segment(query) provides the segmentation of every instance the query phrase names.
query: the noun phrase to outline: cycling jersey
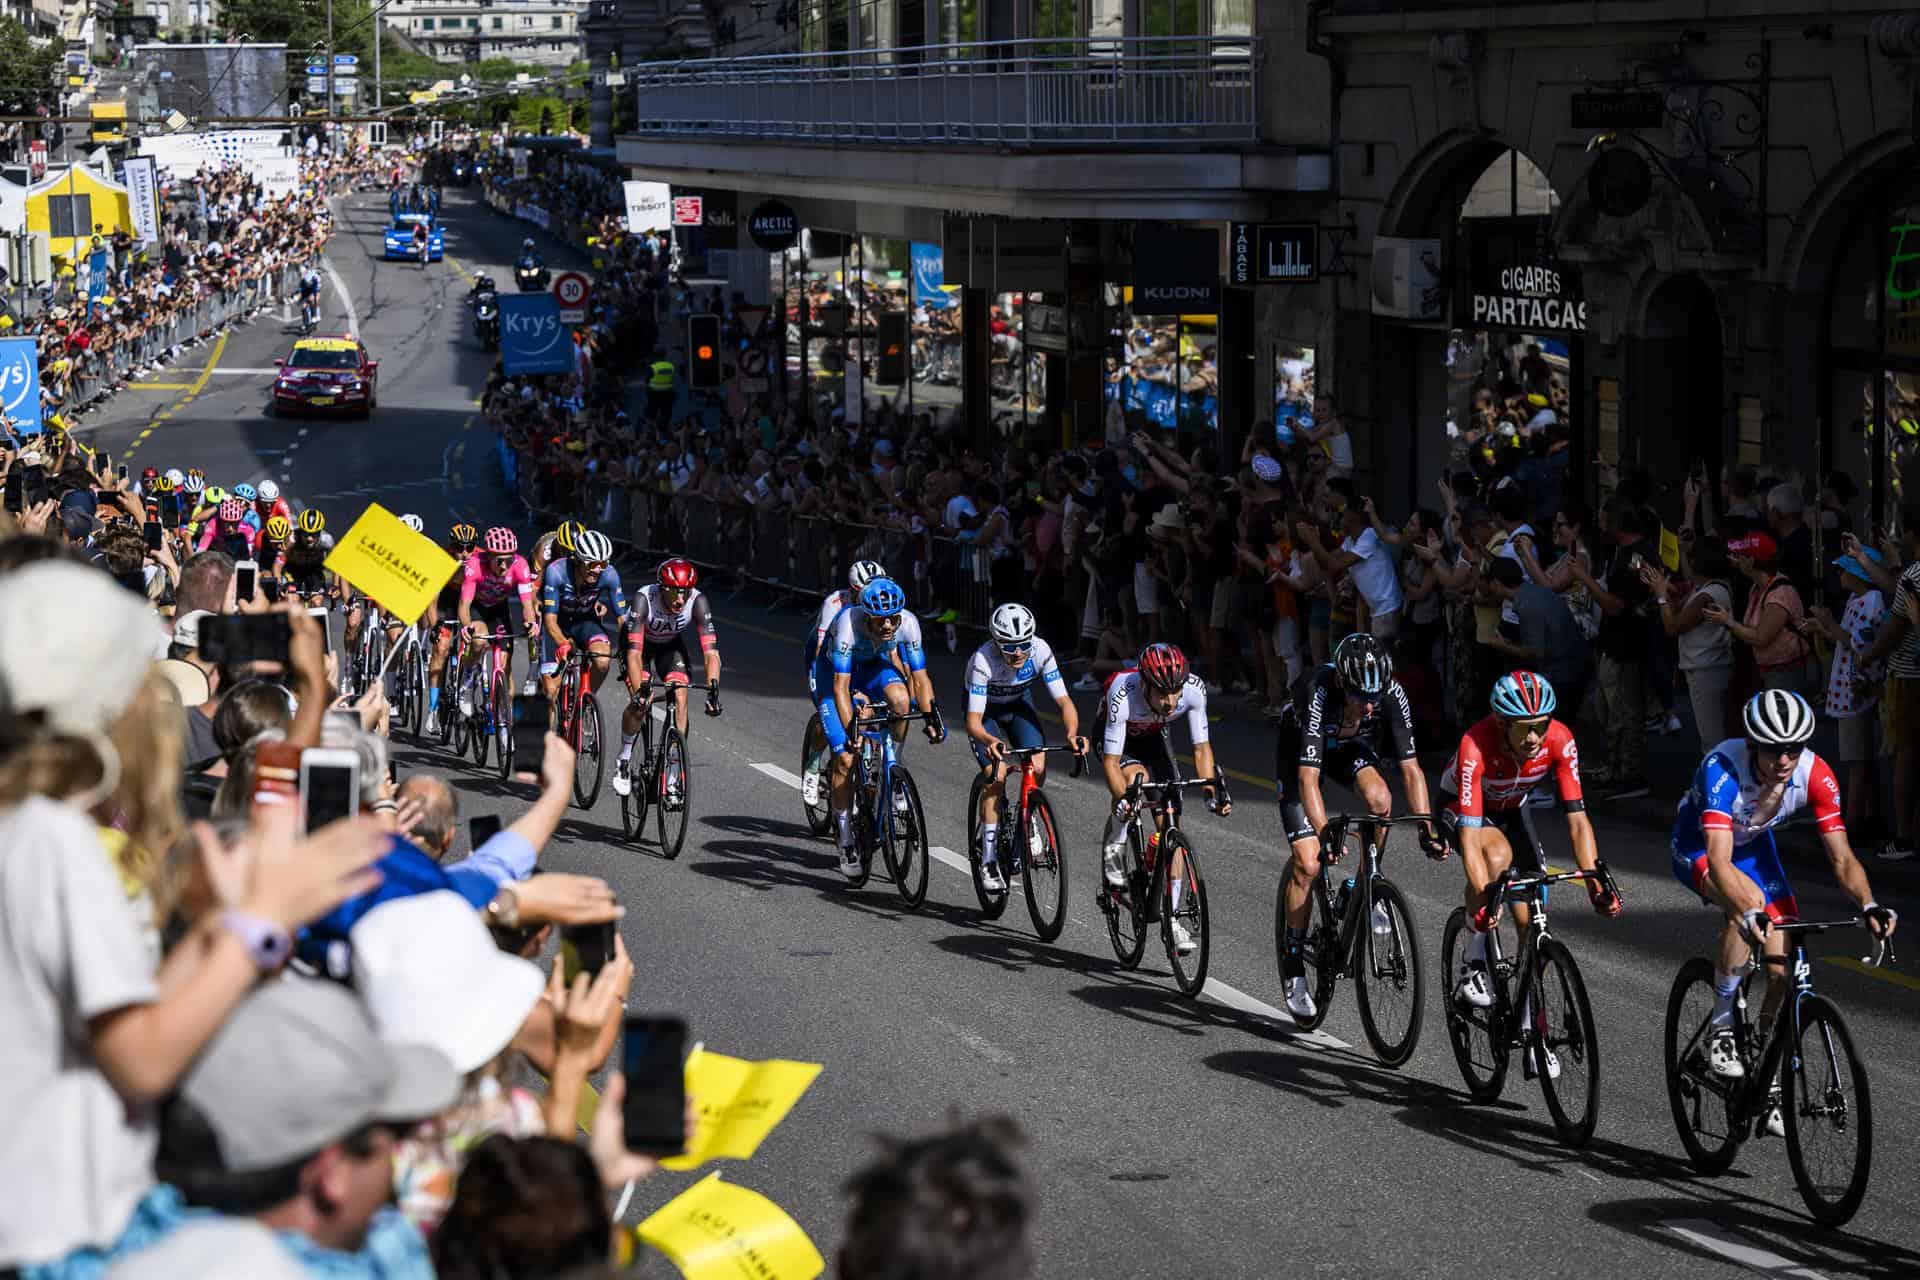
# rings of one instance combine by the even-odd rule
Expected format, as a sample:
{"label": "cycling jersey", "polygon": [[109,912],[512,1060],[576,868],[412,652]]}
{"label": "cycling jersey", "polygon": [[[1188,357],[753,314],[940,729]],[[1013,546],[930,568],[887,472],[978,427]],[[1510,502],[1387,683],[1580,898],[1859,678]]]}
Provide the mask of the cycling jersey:
{"label": "cycling jersey", "polygon": [[515,555],[506,571],[496,574],[487,565],[485,555],[476,553],[468,557],[460,581],[459,603],[492,610],[502,607],[512,595],[517,594],[527,615],[532,614],[533,584],[529,568],[523,556]]}
{"label": "cycling jersey", "polygon": [[1185,714],[1192,743],[1196,746],[1209,742],[1209,730],[1205,684],[1198,676],[1189,674],[1174,708],[1164,716],[1157,714],[1148,706],[1146,685],[1138,671],[1124,671],[1108,685],[1102,733],[1102,754],[1120,756],[1129,746],[1128,739],[1157,733],[1173,720]]}
{"label": "cycling jersey", "polygon": [[1731,830],[1735,847],[1751,844],[1801,808],[1811,806],[1817,830],[1824,834],[1845,829],[1838,781],[1827,763],[1810,749],[1803,750],[1795,768],[1775,798],[1764,795],[1750,772],[1750,750],[1744,738],[1731,738],[1715,746],[1703,760],[1679,806],[1673,830],[1675,841],[1709,830]]}
{"label": "cycling jersey", "polygon": [[1009,664],[995,643],[982,644],[970,657],[965,672],[968,713],[984,713],[989,705],[1028,699],[1034,681],[1039,680],[1057,700],[1066,697],[1066,686],[1051,649],[1044,640],[1035,637],[1029,650],[1017,667]]}
{"label": "cycling jersey", "polygon": [[708,599],[697,589],[690,589],[678,609],[670,609],[658,584],[649,584],[637,593],[626,623],[629,648],[639,653],[650,642],[658,645],[678,642],[689,627],[693,630],[703,651],[712,651],[718,643]]}
{"label": "cycling jersey", "polygon": [[1279,772],[1305,767],[1322,768],[1338,745],[1357,742],[1378,751],[1384,733],[1392,757],[1401,762],[1417,759],[1409,700],[1397,680],[1390,680],[1369,710],[1350,726],[1346,724],[1344,709],[1352,704],[1340,685],[1334,668],[1330,664],[1315,672],[1301,695],[1284,709],[1279,728],[1281,751],[1277,764]]}
{"label": "cycling jersey", "polygon": [[224,549],[229,542],[237,541],[244,543],[248,559],[252,556],[256,540],[256,530],[243,521],[231,525],[217,519],[207,521],[201,530],[196,545],[196,551],[205,551],[219,544],[219,549]]}
{"label": "cycling jersey", "polygon": [[812,648],[817,651],[831,625],[840,612],[856,603],[853,591],[838,590],[828,594],[823,601],[816,618]]}
{"label": "cycling jersey", "polygon": [[866,626],[868,614],[864,607],[856,605],[841,611],[833,621],[823,642],[822,660],[828,662],[834,675],[853,673],[856,666],[889,661],[897,653],[904,659],[909,670],[915,672],[925,670],[925,656],[919,621],[913,613],[905,611],[898,615],[901,623],[887,640],[875,640]]}
{"label": "cycling jersey", "polygon": [[1490,816],[1522,809],[1530,792],[1552,772],[1562,807],[1569,812],[1585,809],[1579,776],[1577,746],[1567,725],[1552,720],[1538,751],[1527,761],[1517,761],[1508,746],[1506,728],[1497,717],[1489,716],[1472,726],[1463,737],[1441,777],[1441,789],[1458,797],[1451,806],[1459,827],[1481,827]]}
{"label": "cycling jersey", "polygon": [[309,274],[301,279],[299,287],[300,293],[303,299],[317,295],[321,287],[320,277],[316,274]]}
{"label": "cycling jersey", "polygon": [[583,588],[575,582],[569,557],[561,557],[548,565],[543,578],[541,593],[542,612],[556,617],[563,626],[598,617],[597,605],[603,606],[608,619],[617,619],[625,614],[627,607],[617,570],[608,565],[592,586]]}
{"label": "cycling jersey", "polygon": [[253,513],[256,519],[262,523],[276,516],[287,519],[291,526],[294,522],[292,511],[286,499],[280,497],[269,504],[263,501],[254,504]]}

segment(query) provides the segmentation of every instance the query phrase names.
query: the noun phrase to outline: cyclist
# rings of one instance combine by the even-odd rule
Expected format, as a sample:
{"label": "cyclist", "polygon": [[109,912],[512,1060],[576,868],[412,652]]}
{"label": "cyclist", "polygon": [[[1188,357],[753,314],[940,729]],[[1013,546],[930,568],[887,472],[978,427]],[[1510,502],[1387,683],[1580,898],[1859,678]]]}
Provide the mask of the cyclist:
{"label": "cyclist", "polygon": [[841,610],[857,603],[859,594],[869,582],[888,576],[882,564],[871,560],[857,560],[848,568],[848,589],[832,591],[824,598],[817,614],[813,631],[805,643],[805,659],[808,675],[810,696],[815,694],[813,672],[826,632]]}
{"label": "cyclist", "polygon": [[[690,561],[676,557],[660,564],[656,583],[645,586],[636,595],[625,621],[625,681],[632,697],[622,717],[622,742],[612,786],[623,797],[631,793],[630,764],[634,743],[644,727],[640,699],[655,672],[671,686],[684,686],[690,682],[685,633],[691,628],[701,647],[705,679],[709,686],[705,710],[710,717],[720,715],[719,683],[721,664],[713,618],[706,597],[697,589],[698,570]],[[674,689],[675,722],[683,737],[688,731],[687,693],[684,687]],[[677,778],[668,782],[670,800],[677,800]]]}
{"label": "cyclist", "polygon": [[[964,673],[967,693],[965,729],[988,785],[981,791],[982,879],[989,891],[1003,891],[1007,884],[997,862],[1002,793],[1009,771],[1005,756],[1009,748],[1022,749],[1043,746],[1045,737],[1032,696],[1034,682],[1041,682],[1057,703],[1068,743],[1084,756],[1090,745],[1079,734],[1078,714],[1049,645],[1037,635],[1036,621],[1030,609],[1016,602],[997,606],[989,620],[990,641],[979,646],[969,659]],[[1045,755],[1033,758],[1038,781],[1044,781]]]}
{"label": "cyclist", "polygon": [[284,551],[284,566],[289,583],[310,606],[324,603],[329,593],[328,574],[324,565],[328,548],[321,542],[326,526],[324,514],[318,508],[308,508],[300,513],[292,540]]}
{"label": "cyclist", "polygon": [[[1127,885],[1123,849],[1132,813],[1125,795],[1136,778],[1168,783],[1178,778],[1169,743],[1167,725],[1184,714],[1193,748],[1196,776],[1216,779],[1207,789],[1209,803],[1225,816],[1232,808],[1210,745],[1205,682],[1191,673],[1185,654],[1171,643],[1152,643],[1142,650],[1133,669],[1117,672],[1106,685],[1101,732],[1101,764],[1113,805],[1103,833],[1103,878],[1109,890],[1122,890]],[[1170,925],[1176,953],[1189,954],[1198,945],[1178,918]],[[1185,864],[1171,868],[1173,905],[1177,911],[1185,886]]]}
{"label": "cyclist", "polygon": [[412,247],[424,267],[428,266],[429,258],[429,234],[425,222],[415,222],[412,237]]}
{"label": "cyclist", "polygon": [[244,521],[254,530],[257,536],[264,519],[255,509],[258,499],[258,492],[252,484],[242,483],[234,486],[231,496],[245,505]]}
{"label": "cyclist", "polygon": [[[1442,775],[1441,788],[1455,796],[1446,809],[1455,824],[1466,877],[1467,935],[1454,990],[1455,1001],[1477,1008],[1491,1008],[1494,998],[1486,963],[1487,937],[1497,905],[1488,901],[1489,888],[1511,864],[1535,875],[1545,870],[1544,853],[1527,803],[1529,794],[1551,774],[1567,821],[1575,863],[1585,871],[1598,866],[1596,835],[1584,807],[1574,735],[1566,725],[1552,718],[1557,698],[1550,682],[1532,671],[1516,670],[1498,678],[1491,693],[1491,714],[1467,729]],[[1596,913],[1610,917],[1621,915],[1622,901],[1598,882],[1587,881],[1588,895]],[[1515,921],[1524,929],[1531,915],[1527,904],[1514,904]],[[1558,1077],[1558,1060],[1549,1049],[1547,1059],[1549,1076]],[[1530,1076],[1536,1070],[1529,1054],[1524,1068]]]}
{"label": "cyclist", "polygon": [[222,550],[237,560],[252,559],[256,538],[255,530],[246,521],[248,509],[245,503],[238,499],[229,497],[219,503],[212,518],[201,527],[195,547],[198,552],[210,549]]}
{"label": "cyclist", "polygon": [[[1716,1003],[1708,1049],[1708,1070],[1726,1079],[1746,1074],[1733,1035],[1732,1014],[1742,972],[1753,957],[1752,940],[1766,953],[1767,993],[1760,1024],[1768,1026],[1786,990],[1785,935],[1771,933],[1772,923],[1797,919],[1797,903],[1779,856],[1771,829],[1803,807],[1809,807],[1835,879],[1858,906],[1870,931],[1879,938],[1891,937],[1897,925],[1897,913],[1876,903],[1866,873],[1849,846],[1838,782],[1829,765],[1808,748],[1816,718],[1805,697],[1787,690],[1768,688],[1748,699],[1743,709],[1744,736],[1724,740],[1707,753],[1680,805],[1671,834],[1672,870],[1678,880],[1724,914],[1715,971]],[[1767,1130],[1779,1137],[1785,1132],[1776,1105],[1767,1118]]]}
{"label": "cyclist", "polygon": [[319,298],[322,285],[320,273],[316,265],[310,263],[300,277],[298,291],[301,307],[303,327],[310,330],[316,325],[319,317]]}
{"label": "cyclist", "polygon": [[[926,715],[925,734],[936,745],[947,737],[937,709],[918,618],[906,608],[905,592],[892,580],[881,576],[869,582],[860,592],[857,604],[841,611],[830,626],[815,665],[816,704],[833,758],[830,767],[831,804],[836,818],[840,869],[849,879],[858,877],[861,865],[852,830],[852,769],[856,750],[855,693],[870,703],[883,701],[894,715],[907,715],[912,699]],[[904,741],[907,726],[902,722],[891,726],[896,745]],[[904,680],[895,662],[896,655],[904,661],[910,675]]]}
{"label": "cyclist", "polygon": [[292,524],[284,516],[274,516],[267,519],[256,543],[255,554],[262,593],[270,602],[277,603],[283,598],[283,576],[285,569],[285,552],[292,539]]}
{"label": "cyclist", "polygon": [[461,522],[450,527],[446,549],[456,562],[456,567],[429,610],[428,619],[433,631],[433,643],[429,658],[427,693],[428,712],[424,731],[431,736],[438,733],[441,680],[452,649],[453,633],[458,623],[458,612],[465,582],[465,572],[470,560],[474,558],[479,536],[473,525]]}
{"label": "cyclist", "polygon": [[[1322,843],[1328,824],[1321,779],[1327,772],[1358,795],[1370,814],[1385,817],[1392,812],[1392,794],[1380,771],[1383,749],[1397,761],[1411,809],[1418,813],[1430,812],[1426,780],[1417,758],[1409,699],[1393,675],[1391,658],[1372,635],[1356,631],[1337,644],[1330,663],[1315,672],[1281,714],[1276,741],[1275,778],[1282,826],[1293,855],[1285,891],[1286,920],[1281,959],[1287,1008],[1297,1019],[1311,1019],[1317,1010],[1304,973],[1303,948],[1309,927],[1311,884],[1319,874]],[[1445,851],[1429,825],[1423,827],[1423,843],[1443,856]],[[1371,922],[1376,929],[1392,927],[1382,909]]]}
{"label": "cyclist", "polygon": [[184,505],[188,510],[189,523],[197,523],[202,517],[200,509],[203,504],[206,488],[204,478],[197,473],[190,473],[182,480],[178,491],[185,495]]}
{"label": "cyclist", "polygon": [[271,480],[262,480],[257,489],[257,499],[255,503],[255,513],[258,520],[265,522],[275,517],[291,520],[292,514],[290,505],[282,496],[278,485]]}
{"label": "cyclist", "polygon": [[[584,525],[574,521],[567,521],[537,539],[530,565],[531,576],[538,585],[544,583],[547,569],[557,556],[569,554],[573,551],[574,538],[585,530]],[[535,681],[544,639],[539,637],[528,642],[529,671],[521,691],[524,696],[531,696],[535,690]]]}
{"label": "cyclist", "polygon": [[[534,584],[526,560],[519,554],[517,536],[507,527],[497,526],[487,529],[480,554],[467,556],[463,569],[456,608],[461,631],[473,639],[511,634],[512,622],[509,609],[509,597],[518,594],[522,634],[536,635],[538,614],[534,604]],[[468,693],[463,686],[460,693],[462,715],[473,715]],[[510,677],[512,655],[510,649],[504,653],[504,675]]]}
{"label": "cyclist", "polygon": [[618,572],[611,567],[612,541],[596,530],[585,530],[572,537],[573,553],[550,562],[541,583],[541,603],[546,641],[540,671],[550,707],[559,706],[559,669],[577,643],[590,652],[590,686],[596,693],[605,680],[610,666],[612,640],[627,609]]}

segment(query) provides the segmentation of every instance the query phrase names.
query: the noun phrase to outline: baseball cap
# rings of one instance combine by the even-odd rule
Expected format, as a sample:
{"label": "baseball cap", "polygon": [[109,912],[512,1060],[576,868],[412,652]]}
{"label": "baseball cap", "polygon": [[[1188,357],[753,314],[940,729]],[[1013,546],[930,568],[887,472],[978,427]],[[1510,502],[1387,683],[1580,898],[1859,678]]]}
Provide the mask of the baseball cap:
{"label": "baseball cap", "polygon": [[1281,479],[1284,471],[1282,464],[1270,456],[1263,454],[1255,454],[1251,460],[1251,466],[1255,476],[1263,482],[1274,483]]}
{"label": "baseball cap", "polygon": [[1729,540],[1726,548],[1728,556],[1747,558],[1766,563],[1773,563],[1777,557],[1777,545],[1774,538],[1768,533],[1756,531]]}
{"label": "baseball cap", "polygon": [[384,902],[361,918],[350,931],[354,981],[383,1040],[392,1045],[424,1045],[440,1052],[463,1075],[485,1065],[507,1047],[540,997],[545,981],[536,965],[500,951],[471,903],[454,892],[442,890]]}
{"label": "baseball cap", "polygon": [[119,719],[146,678],[150,658],[160,644],[159,624],[147,602],[122,588],[113,578],[93,567],[54,561],[31,564],[0,578],[0,711],[15,715],[41,711],[51,727],[71,734],[104,731]]}
{"label": "baseball cap", "polygon": [[181,1082],[180,1095],[203,1115],[218,1147],[224,1170],[235,1173],[272,1169],[312,1155],[371,1122],[422,1120],[450,1107],[458,1098],[462,1080],[447,1057],[432,1048],[383,1042],[365,1005],[347,988],[323,980],[287,977],[261,985],[234,1010]]}
{"label": "baseball cap", "polygon": [[202,621],[214,616],[209,610],[193,610],[175,620],[172,635],[173,644],[196,650],[200,647],[200,628]]}
{"label": "baseball cap", "polygon": [[[1859,558],[1854,555],[1844,555],[1835,559],[1831,563],[1842,572],[1869,582],[1875,581]],[[1884,558],[1881,552],[1874,548],[1862,544],[1859,548],[1859,556],[1877,565],[1882,564]]]}

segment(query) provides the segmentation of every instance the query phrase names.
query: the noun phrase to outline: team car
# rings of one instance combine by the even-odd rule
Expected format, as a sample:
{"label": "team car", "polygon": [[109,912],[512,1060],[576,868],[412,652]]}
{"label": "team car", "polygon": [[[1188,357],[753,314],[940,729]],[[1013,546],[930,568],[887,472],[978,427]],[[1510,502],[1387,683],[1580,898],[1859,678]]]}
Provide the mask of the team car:
{"label": "team car", "polygon": [[363,344],[349,334],[298,338],[288,356],[273,361],[278,368],[271,395],[271,410],[280,415],[344,413],[367,418],[376,407],[378,362],[370,358]]}
{"label": "team car", "polygon": [[443,234],[437,222],[429,213],[397,213],[384,233],[384,257],[389,260],[410,260],[418,257],[414,245],[414,227],[422,223],[427,227],[429,257],[430,261],[441,261],[444,250]]}

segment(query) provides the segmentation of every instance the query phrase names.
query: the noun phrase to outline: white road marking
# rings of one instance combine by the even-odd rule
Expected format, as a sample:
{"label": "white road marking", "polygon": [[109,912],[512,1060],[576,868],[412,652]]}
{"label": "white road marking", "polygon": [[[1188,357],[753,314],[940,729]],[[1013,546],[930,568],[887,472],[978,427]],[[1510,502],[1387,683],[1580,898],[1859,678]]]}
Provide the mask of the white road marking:
{"label": "white road marking", "polygon": [[1770,1276],[1791,1277],[1795,1280],[1826,1280],[1820,1273],[1800,1266],[1795,1261],[1726,1231],[1717,1224],[1706,1220],[1675,1220],[1662,1224],[1665,1228],[1689,1242],[1703,1247],[1733,1262]]}
{"label": "white road marking", "polygon": [[992,1044],[983,1037],[968,1029],[954,1024],[937,1017],[930,1017],[929,1021],[958,1038],[965,1046],[997,1066],[1011,1065],[1015,1059],[1011,1053]]}
{"label": "white road marking", "polygon": [[937,861],[953,869],[971,880],[972,872],[969,859],[943,846],[934,846],[929,849],[929,854]]}
{"label": "white road marking", "polygon": [[796,790],[802,789],[802,781],[799,776],[775,764],[764,762],[751,763],[752,768]]}
{"label": "white road marking", "polygon": [[335,267],[329,261],[325,268],[325,273],[333,284],[341,300],[348,322],[348,332],[358,334],[360,327],[357,312],[347,286]]}

